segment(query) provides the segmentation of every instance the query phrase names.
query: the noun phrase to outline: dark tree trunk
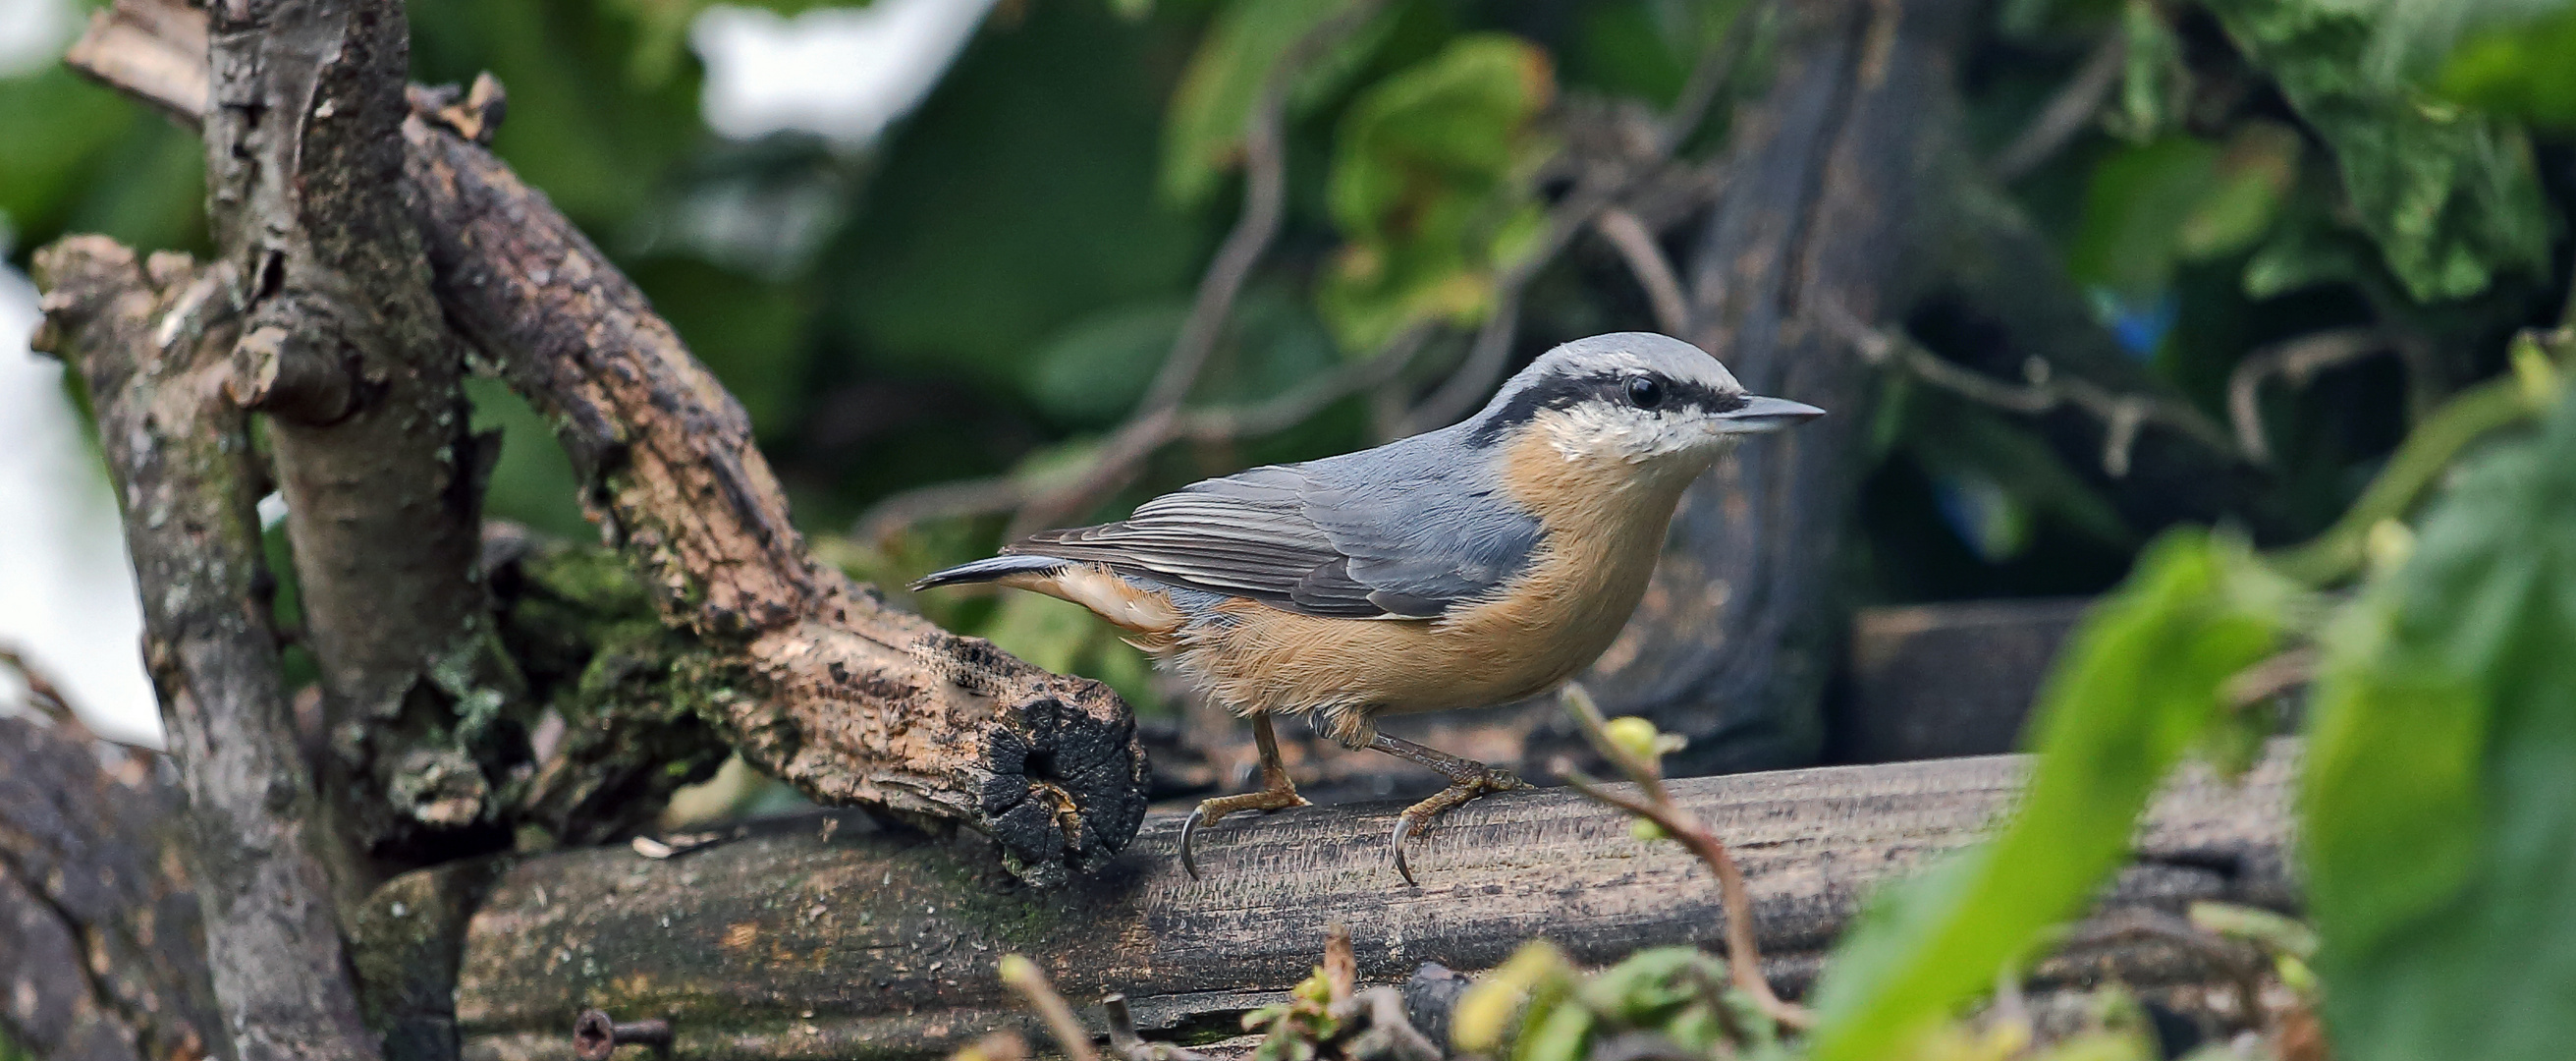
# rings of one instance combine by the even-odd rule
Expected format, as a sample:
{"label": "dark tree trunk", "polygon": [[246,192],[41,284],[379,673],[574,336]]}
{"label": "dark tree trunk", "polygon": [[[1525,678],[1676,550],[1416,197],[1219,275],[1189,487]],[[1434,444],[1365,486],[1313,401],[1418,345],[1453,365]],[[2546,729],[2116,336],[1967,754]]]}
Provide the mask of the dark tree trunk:
{"label": "dark tree trunk", "polygon": [[1642,715],[1692,741],[1672,765],[1684,774],[1749,769],[1811,762],[1824,741],[1819,701],[1838,660],[1848,621],[1846,528],[1866,462],[1877,372],[1816,319],[1823,304],[1869,321],[1906,304],[1904,248],[1915,239],[1917,196],[1946,147],[1955,59],[1972,5],[1958,1],[1835,0],[1783,5],[1776,72],[1768,91],[1737,115],[1727,156],[1728,184],[1694,256],[1692,341],[1720,357],[1751,391],[1818,404],[1831,415],[1790,432],[1752,440],[1686,494],[1660,568],[1639,614],[1588,680],[1608,712]]}

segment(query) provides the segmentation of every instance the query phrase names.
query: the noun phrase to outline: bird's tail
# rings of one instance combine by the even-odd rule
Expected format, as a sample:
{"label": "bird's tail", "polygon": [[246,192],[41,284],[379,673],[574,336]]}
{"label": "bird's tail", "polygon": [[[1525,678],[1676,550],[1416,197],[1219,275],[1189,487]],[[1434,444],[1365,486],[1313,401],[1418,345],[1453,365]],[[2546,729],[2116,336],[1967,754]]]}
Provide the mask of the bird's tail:
{"label": "bird's tail", "polygon": [[915,591],[946,585],[987,582],[1018,574],[1047,574],[1072,566],[1072,561],[1041,555],[1001,555],[931,573],[912,583],[909,588]]}

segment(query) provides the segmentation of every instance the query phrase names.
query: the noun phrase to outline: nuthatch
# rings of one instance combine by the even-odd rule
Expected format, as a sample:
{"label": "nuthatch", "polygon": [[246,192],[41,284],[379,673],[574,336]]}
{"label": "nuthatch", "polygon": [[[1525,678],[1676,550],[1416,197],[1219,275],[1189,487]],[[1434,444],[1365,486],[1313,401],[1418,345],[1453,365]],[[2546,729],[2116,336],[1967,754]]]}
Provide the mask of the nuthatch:
{"label": "nuthatch", "polygon": [[1122,522],[1039,533],[1004,547],[1002,555],[927,575],[913,589],[984,581],[1046,594],[1090,608],[1214,700],[1253,721],[1264,789],[1203,801],[1183,828],[1180,855],[1192,876],[1191,835],[1232,812],[1305,806],[1280,761],[1270,716],[1320,712],[1319,727],[1347,747],[1377,749],[1440,772],[1450,787],[1402,812],[1392,838],[1396,866],[1410,884],[1404,841],[1437,815],[1489,792],[1521,786],[1511,774],[1377,732],[1378,715],[1506,703],[1552,689],[1591,663],[1612,642],[1642,597],[1682,491],[1745,434],[1786,427],[1824,414],[1803,403],[1750,395],[1716,359],[1665,335],[1616,332],[1559,345],[1508,381],[1482,410],[1464,422],[1364,451],[1202,481],[1144,503]]}

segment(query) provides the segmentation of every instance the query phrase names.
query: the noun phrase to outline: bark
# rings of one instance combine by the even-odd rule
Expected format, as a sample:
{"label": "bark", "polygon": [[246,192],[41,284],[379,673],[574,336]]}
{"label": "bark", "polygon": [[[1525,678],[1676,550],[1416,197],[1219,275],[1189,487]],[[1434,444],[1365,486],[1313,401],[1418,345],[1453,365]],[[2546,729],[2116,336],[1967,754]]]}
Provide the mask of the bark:
{"label": "bark", "polygon": [[37,1061],[203,1061],[225,1049],[208,980],[198,904],[180,841],[182,802],[170,764],[163,756],[101,742],[65,712],[48,727],[29,717],[0,717],[0,956],[1,1038]]}
{"label": "bark", "polygon": [[519,752],[501,709],[521,692],[487,625],[488,599],[476,581],[481,477],[495,441],[474,439],[459,381],[463,359],[429,291],[427,266],[400,195],[408,31],[401,0],[228,0],[210,7],[211,102],[202,123],[208,162],[210,226],[246,317],[227,388],[243,405],[268,412],[277,487],[285,501],[306,640],[321,670],[330,751],[322,771],[341,798],[331,808],[363,851],[401,867],[507,841],[488,770]]}
{"label": "bark", "polygon": [[145,654],[188,805],[190,868],[203,912],[212,982],[234,1061],[371,1061],[377,1054],[358,1018],[334,921],[315,792],[283,698],[253,486],[259,481],[245,416],[222,392],[237,326],[225,295],[235,280],[223,264],[201,267],[179,254],[161,254],[141,268],[129,252],[100,237],[73,237],[39,252],[36,260],[48,318],[40,339],[78,367],[88,388],[111,472],[118,486],[146,622]]}
{"label": "bark", "polygon": [[1868,322],[1904,304],[1902,248],[1911,240],[1915,195],[1939,161],[1957,52],[1973,5],[1956,1],[1839,0],[1783,5],[1775,73],[1767,93],[1737,114],[1728,150],[1729,180],[1694,260],[1692,341],[1720,357],[1751,391],[1818,404],[1831,416],[1746,445],[1686,494],[1646,603],[1587,681],[1609,713],[1642,715],[1692,741],[1671,763],[1680,774],[1813,762],[1824,736],[1818,704],[1845,635],[1850,604],[1842,577],[1849,511],[1864,472],[1876,373],[1813,317],[1829,302]]}
{"label": "bark", "polygon": [[[610,848],[546,856],[504,868],[462,930],[454,1015],[465,1057],[485,1061],[561,1057],[577,1011],[598,1006],[616,1020],[669,1018],[676,1036],[668,1058],[936,1057],[990,1029],[1023,1021],[994,969],[1002,953],[1029,955],[1077,1005],[1123,990],[1149,1035],[1196,1041],[1237,1034],[1240,1013],[1276,999],[1313,969],[1331,923],[1350,926],[1364,979],[1400,983],[1424,960],[1471,972],[1495,966],[1524,941],[1542,934],[1584,962],[1608,962],[1648,944],[1720,945],[1725,920],[1708,871],[1674,844],[1636,842],[1623,818],[1562,788],[1491,797],[1455,812],[1430,829],[1413,857],[1423,888],[1401,887],[1384,848],[1398,804],[1302,809],[1218,827],[1200,835],[1204,882],[1187,879],[1172,856],[1180,815],[1157,815],[1132,850],[1067,890],[1040,895],[1010,888],[952,847],[879,832],[850,817],[788,819],[766,832],[655,861]],[[1751,883],[1768,974],[1785,989],[1803,990],[1869,887],[1975,839],[2016,794],[2025,763],[1995,757],[1676,781],[1675,796],[1730,842]],[[2104,914],[2145,906],[2173,914],[2197,899],[2287,907],[2292,901],[2286,854],[2294,749],[2283,743],[2238,788],[2193,770],[2169,785],[2140,829],[2136,861],[2105,891]],[[2219,981],[2220,973],[2171,947],[2127,939],[2058,956],[2040,969],[2042,982],[2119,980],[2139,989]]]}
{"label": "bark", "polygon": [[[403,123],[402,188],[429,259],[439,307],[512,385],[556,422],[559,438],[587,485],[584,500],[610,542],[640,570],[664,621],[710,650],[678,672],[698,711],[754,765],[827,802],[865,802],[929,820],[961,823],[993,835],[1016,873],[1046,883],[1101,862],[1129,841],[1143,817],[1144,760],[1127,707],[1099,683],[1047,674],[976,639],[957,637],[885,606],[878,595],[815,559],[788,520],[786,504],[738,406],[622,275],[540,194],[524,186],[484,145],[502,109],[498,90],[486,78],[472,93],[415,91],[415,113]],[[126,77],[175,65],[142,55],[185,49],[186,32],[161,30],[190,16],[165,0],[121,0],[117,14],[100,16],[71,58],[85,72],[181,116],[208,112],[186,78]]]}

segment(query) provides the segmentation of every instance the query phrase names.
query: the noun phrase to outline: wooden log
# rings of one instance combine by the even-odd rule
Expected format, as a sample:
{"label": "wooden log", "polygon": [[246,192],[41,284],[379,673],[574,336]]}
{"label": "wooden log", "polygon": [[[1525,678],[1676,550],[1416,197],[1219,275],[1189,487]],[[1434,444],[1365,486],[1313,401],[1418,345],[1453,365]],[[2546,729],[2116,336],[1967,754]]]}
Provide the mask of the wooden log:
{"label": "wooden log", "polygon": [[[406,195],[444,317],[487,355],[513,387],[549,416],[585,487],[584,504],[653,590],[664,620],[710,649],[672,679],[747,761],[825,803],[864,803],[989,833],[1024,879],[1052,883],[1105,860],[1131,838],[1144,815],[1145,762],[1127,706],[1101,683],[1056,675],[887,606],[872,588],[854,585],[807,549],[741,408],[614,265],[539,192],[524,185],[486,146],[504,107],[498,86],[485,77],[469,92],[414,89],[399,144]],[[184,75],[189,47],[204,48],[205,13],[171,0],[118,0],[66,57],[78,70],[190,122],[210,113],[207,84]]]}
{"label": "wooden log", "polygon": [[[931,1057],[1021,1016],[994,974],[1000,954],[1029,954],[1077,1004],[1121,990],[1152,1034],[1197,1040],[1237,1034],[1236,1018],[1310,973],[1331,922],[1350,925],[1366,980],[1400,981],[1426,960],[1469,971],[1490,968],[1530,937],[1547,936],[1582,961],[1605,962],[1642,946],[1684,942],[1716,947],[1724,926],[1713,881],[1677,845],[1634,841],[1623,819],[1560,788],[1480,800],[1438,823],[1412,857],[1423,888],[1404,888],[1386,859],[1395,804],[1303,809],[1220,826],[1201,835],[1204,881],[1185,877],[1172,855],[1180,818],[1153,816],[1129,851],[1066,890],[1041,894],[1013,886],[983,851],[872,830],[851,816],[792,819],[756,835],[655,861],[620,848],[558,853],[505,868],[465,924],[453,1018],[468,1060],[533,1061],[563,1057],[576,1013],[597,1006],[616,1019],[669,1018],[675,1059]],[[1784,989],[1802,990],[1869,888],[1978,838],[2015,795],[2026,764],[2014,756],[1679,780],[1676,796],[1729,840],[1751,881],[1768,972]],[[2162,908],[2208,899],[2287,908],[2294,899],[2285,857],[2294,748],[2284,741],[2237,787],[2189,770],[2160,797],[2139,834],[2137,859],[2106,892],[2105,909]],[[2213,978],[2193,957],[2134,941],[2053,960],[2044,977],[2120,977],[2140,987]],[[436,886],[406,877],[407,917],[440,916],[416,906]]]}
{"label": "wooden log", "polygon": [[[30,714],[0,717],[0,959],[0,1039],[37,1061],[199,1061],[228,1055],[208,977],[198,903],[182,851],[182,799],[171,764],[162,756],[101,741],[59,706],[46,725]],[[21,667],[10,653],[0,649],[0,672]],[[49,691],[41,677],[21,671],[40,695]]]}

